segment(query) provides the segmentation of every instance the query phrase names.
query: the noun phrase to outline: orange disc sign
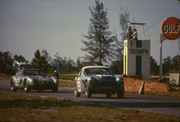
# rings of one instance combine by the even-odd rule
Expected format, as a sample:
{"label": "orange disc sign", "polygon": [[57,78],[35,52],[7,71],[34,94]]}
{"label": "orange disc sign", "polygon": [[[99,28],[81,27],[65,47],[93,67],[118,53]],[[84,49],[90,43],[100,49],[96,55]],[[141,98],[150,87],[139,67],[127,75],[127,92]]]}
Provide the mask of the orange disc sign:
{"label": "orange disc sign", "polygon": [[161,33],[168,39],[173,40],[178,38],[180,34],[180,23],[179,19],[178,19],[174,17],[170,17],[166,19],[165,19],[162,24],[161,27]]}

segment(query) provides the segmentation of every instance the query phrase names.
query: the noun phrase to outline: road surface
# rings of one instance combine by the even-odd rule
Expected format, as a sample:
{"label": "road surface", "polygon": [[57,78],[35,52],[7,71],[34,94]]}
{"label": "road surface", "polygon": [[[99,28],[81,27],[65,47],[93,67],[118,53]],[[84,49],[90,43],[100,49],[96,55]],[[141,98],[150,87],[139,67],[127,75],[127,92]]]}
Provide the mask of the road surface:
{"label": "road surface", "polygon": [[[38,91],[34,90],[29,93],[27,93],[22,90],[18,90],[17,93],[42,96],[53,97],[68,99],[74,101],[86,103],[95,103],[111,107],[115,107],[130,108],[136,109],[141,111],[152,112],[156,112],[171,115],[175,115],[180,116],[180,98],[161,97],[157,96],[144,95],[130,94],[125,94],[124,98],[122,99],[118,99],[116,95],[113,95],[112,98],[106,98],[106,96],[105,95],[97,94],[93,94],[92,97],[93,98],[87,99],[84,94],[80,95],[82,96],[78,98],[74,97],[73,90],[72,88],[63,87],[59,87],[58,92],[56,93],[52,93],[51,90],[47,90],[40,93]],[[4,78],[0,77],[0,92],[3,92],[14,93],[10,91],[9,80],[9,79]]]}

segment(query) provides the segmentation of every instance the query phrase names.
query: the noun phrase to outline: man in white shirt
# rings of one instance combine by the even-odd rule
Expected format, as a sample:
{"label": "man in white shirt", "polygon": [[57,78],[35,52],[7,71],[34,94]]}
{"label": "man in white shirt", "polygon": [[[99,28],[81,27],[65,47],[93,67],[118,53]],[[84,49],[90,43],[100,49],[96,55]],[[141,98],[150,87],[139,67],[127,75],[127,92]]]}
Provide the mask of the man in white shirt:
{"label": "man in white shirt", "polygon": [[134,31],[132,35],[134,40],[137,40],[138,38],[138,34],[136,29],[134,27]]}

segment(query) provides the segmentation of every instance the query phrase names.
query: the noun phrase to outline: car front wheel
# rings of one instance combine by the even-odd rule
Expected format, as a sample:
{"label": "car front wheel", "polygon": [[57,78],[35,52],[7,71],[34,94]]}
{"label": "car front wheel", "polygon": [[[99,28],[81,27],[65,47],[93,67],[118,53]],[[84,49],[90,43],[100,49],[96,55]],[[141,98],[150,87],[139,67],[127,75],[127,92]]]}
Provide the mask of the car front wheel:
{"label": "car front wheel", "polygon": [[75,97],[80,97],[81,93],[78,92],[76,88],[75,87],[74,92]]}
{"label": "car front wheel", "polygon": [[123,98],[124,96],[124,89],[121,90],[117,92],[117,97],[119,98]]}
{"label": "car front wheel", "polygon": [[30,92],[30,88],[26,82],[24,85],[24,91],[29,92]]}
{"label": "car front wheel", "polygon": [[87,98],[91,98],[92,96],[92,94],[89,87],[87,86],[85,90],[85,94]]}
{"label": "car front wheel", "polygon": [[13,82],[11,82],[10,87],[10,88],[12,92],[16,92],[17,90]]}

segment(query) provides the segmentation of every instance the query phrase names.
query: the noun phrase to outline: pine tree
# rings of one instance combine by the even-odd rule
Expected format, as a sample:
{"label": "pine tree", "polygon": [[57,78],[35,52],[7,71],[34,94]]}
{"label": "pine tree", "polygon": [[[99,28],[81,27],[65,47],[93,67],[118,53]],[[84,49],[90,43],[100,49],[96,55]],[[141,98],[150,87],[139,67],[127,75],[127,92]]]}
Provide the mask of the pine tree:
{"label": "pine tree", "polygon": [[85,46],[86,47],[81,49],[86,52],[86,58],[90,64],[94,64],[103,65],[103,63],[109,63],[114,56],[115,56],[114,49],[115,45],[115,41],[117,41],[117,36],[112,36],[112,34],[109,30],[108,32],[109,25],[109,21],[107,18],[107,8],[105,11],[104,8],[103,3],[99,2],[99,0],[95,0],[96,6],[91,8],[90,6],[89,9],[92,17],[90,19],[90,24],[88,32],[88,34],[83,36],[88,40],[86,41],[84,40],[82,41]]}
{"label": "pine tree", "polygon": [[127,36],[128,24],[126,24],[130,22],[129,15],[130,17],[130,12],[129,14],[128,9],[126,9],[122,8],[121,11],[120,15],[119,16],[119,20],[120,18],[119,22],[121,30],[121,33],[120,33],[122,41],[120,43],[118,40],[117,47],[117,51],[119,59],[122,59],[123,57],[124,44],[124,40],[128,39],[127,38]]}
{"label": "pine tree", "polygon": [[42,55],[40,54],[43,52],[41,52],[37,49],[35,53],[34,54],[35,57],[33,59],[31,63],[37,68],[46,71],[44,72],[48,72],[48,68],[49,66],[48,62],[47,62],[45,57]]}

